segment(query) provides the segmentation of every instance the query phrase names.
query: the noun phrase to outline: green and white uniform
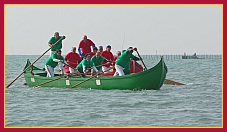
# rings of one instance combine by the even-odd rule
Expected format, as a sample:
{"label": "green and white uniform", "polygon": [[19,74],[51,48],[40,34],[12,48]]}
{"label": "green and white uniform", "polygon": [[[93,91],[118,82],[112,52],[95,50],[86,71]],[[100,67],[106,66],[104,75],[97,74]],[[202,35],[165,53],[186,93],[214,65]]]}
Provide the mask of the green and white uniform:
{"label": "green and white uniform", "polygon": [[91,66],[91,67],[94,65],[91,65],[91,61],[86,59],[84,59],[77,65],[76,69],[81,73],[84,72],[85,73],[88,67]]}
{"label": "green and white uniform", "polygon": [[115,66],[116,71],[114,75],[115,76],[120,75],[118,76],[122,76],[126,74],[124,73],[129,73],[130,69],[130,58],[134,59],[135,60],[139,60],[139,58],[130,53],[131,52],[127,50],[125,51],[117,58]]}
{"label": "green and white uniform", "polygon": [[60,60],[64,61],[64,57],[62,56],[57,56],[56,54],[52,54],[47,60],[45,64],[45,68],[47,72],[47,77],[53,77],[54,75],[54,69],[58,64],[58,62],[59,64],[60,70],[64,71],[63,70],[63,68],[62,64],[63,63],[59,63],[60,61]]}
{"label": "green and white uniform", "polygon": [[62,49],[62,40],[61,40],[56,44],[55,43],[60,39],[63,37],[61,36],[59,36],[57,40],[55,37],[51,37],[49,41],[49,44],[53,44],[51,45],[55,44],[54,46],[52,47],[51,47],[50,51],[50,55],[54,54],[54,52],[55,54],[57,49]]}
{"label": "green and white uniform", "polygon": [[[102,56],[101,55],[98,59],[95,55],[91,58],[91,63],[93,67],[92,67],[95,72],[98,72],[102,70],[102,67],[101,67],[103,60],[105,62],[109,62]],[[98,66],[100,67],[95,67]]]}

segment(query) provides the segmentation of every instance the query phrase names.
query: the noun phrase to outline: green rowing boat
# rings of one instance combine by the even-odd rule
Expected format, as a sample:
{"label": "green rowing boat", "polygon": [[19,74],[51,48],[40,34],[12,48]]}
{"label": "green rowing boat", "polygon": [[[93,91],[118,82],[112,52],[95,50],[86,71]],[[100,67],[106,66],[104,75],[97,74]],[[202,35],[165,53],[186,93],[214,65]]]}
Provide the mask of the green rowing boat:
{"label": "green rowing boat", "polygon": [[[151,68],[147,70],[137,73],[127,75],[123,76],[102,76],[98,78],[97,77],[93,77],[87,76],[83,78],[82,78],[78,76],[67,77],[66,75],[60,76],[56,74],[56,76],[51,78],[47,77],[46,76],[46,72],[43,70],[34,66],[32,66],[25,71],[24,74],[25,79],[28,86],[31,87],[41,86],[41,88],[47,87],[66,88],[71,88],[77,84],[81,84],[74,87],[77,88],[81,88],[105,90],[112,90],[116,89],[121,90],[156,90],[160,89],[164,82],[166,77],[167,72],[167,68],[162,57],[158,64]],[[29,60],[27,60],[27,63],[24,69],[26,69],[31,64]]]}

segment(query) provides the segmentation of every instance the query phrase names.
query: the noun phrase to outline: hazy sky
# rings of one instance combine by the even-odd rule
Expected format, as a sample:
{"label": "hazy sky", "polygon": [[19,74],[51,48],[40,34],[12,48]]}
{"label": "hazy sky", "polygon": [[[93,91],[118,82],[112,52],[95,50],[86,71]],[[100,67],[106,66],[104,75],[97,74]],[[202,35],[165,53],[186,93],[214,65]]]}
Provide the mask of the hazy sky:
{"label": "hazy sky", "polygon": [[49,39],[53,36],[54,32],[57,31],[62,35],[66,35],[66,39],[63,42],[63,55],[70,51],[72,46],[78,47],[79,42],[85,34],[98,46],[101,45],[105,47],[111,44],[113,55],[116,51],[124,49],[130,46],[137,47],[140,54],[165,54],[182,54],[184,53],[191,54],[195,53],[200,54],[222,54],[222,21],[223,9],[222,5],[149,5],[145,5],[141,6],[137,5],[97,5],[93,6],[83,5],[59,5],[55,6],[47,5],[5,5],[5,43],[6,47],[5,50],[7,55],[41,55],[49,48],[47,44]]}

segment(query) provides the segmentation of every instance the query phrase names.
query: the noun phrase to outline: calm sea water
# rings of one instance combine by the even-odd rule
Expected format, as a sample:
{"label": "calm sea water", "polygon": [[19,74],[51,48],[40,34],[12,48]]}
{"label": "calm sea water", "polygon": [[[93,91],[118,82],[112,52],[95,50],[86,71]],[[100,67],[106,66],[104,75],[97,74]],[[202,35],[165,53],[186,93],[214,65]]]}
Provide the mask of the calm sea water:
{"label": "calm sea water", "polygon": [[[166,60],[166,64],[168,68],[167,78],[176,81],[187,84],[184,86],[163,85],[160,90],[146,90],[140,91],[118,90],[111,90],[75,89],[45,88],[31,88],[24,85],[25,81],[23,77],[16,81],[7,89],[5,91],[6,98],[5,103],[6,107],[5,118],[5,123],[6,127],[17,126],[23,127],[38,126],[64,126],[74,127],[79,126],[92,126],[107,127],[112,126],[116,127],[123,126],[140,127],[187,126],[192,126],[196,127],[207,126],[222,126],[222,59],[207,59],[187,60],[178,59],[174,60]],[[22,72],[27,59],[30,59],[32,63],[38,56],[15,56],[6,56],[6,82],[7,84],[14,79]],[[43,56],[35,65],[42,68],[48,56]],[[160,60],[144,60],[147,67],[152,67]]]}

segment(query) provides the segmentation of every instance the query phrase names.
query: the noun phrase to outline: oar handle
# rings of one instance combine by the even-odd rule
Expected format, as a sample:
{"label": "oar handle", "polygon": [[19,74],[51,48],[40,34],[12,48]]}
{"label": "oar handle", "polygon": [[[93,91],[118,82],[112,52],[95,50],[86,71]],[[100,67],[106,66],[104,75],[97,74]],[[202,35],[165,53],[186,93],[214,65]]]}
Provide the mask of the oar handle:
{"label": "oar handle", "polygon": [[[102,65],[95,66],[96,68],[107,65],[105,64],[100,64]],[[88,70],[92,69],[92,67],[90,68],[88,68]],[[114,61],[110,63],[116,62]]]}
{"label": "oar handle", "polygon": [[[100,64],[102,65],[95,66],[96,68],[107,65],[105,64]],[[76,69],[72,67],[68,64],[64,63],[62,64],[68,65],[66,66],[73,68],[74,69]],[[91,67],[92,68],[87,68],[87,70],[89,70],[93,68]],[[116,62],[114,61],[110,63]]]}
{"label": "oar handle", "polygon": [[134,49],[137,53],[145,68],[146,71],[147,69],[147,68],[145,64],[146,63],[144,63],[142,58],[137,50],[137,48],[134,48]]}
{"label": "oar handle", "polygon": [[68,64],[63,61],[62,63],[68,66],[69,67],[70,67],[75,70],[77,74],[81,75],[81,73],[75,68],[74,68]]}
{"label": "oar handle", "polygon": [[[8,87],[12,85],[10,84],[13,84],[23,73],[35,63],[45,54],[54,46],[61,40],[63,39],[63,37],[61,38],[56,42],[55,41],[55,45],[54,43],[53,46],[49,48],[40,56],[32,63],[26,68],[24,69],[22,73],[21,73],[10,83],[6,86],[6,88],[10,88]],[[65,38],[65,37],[64,36],[64,38]]]}

